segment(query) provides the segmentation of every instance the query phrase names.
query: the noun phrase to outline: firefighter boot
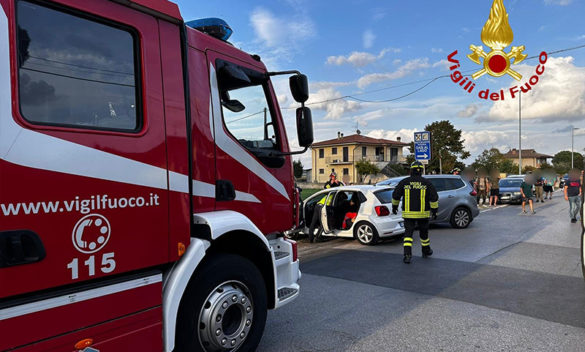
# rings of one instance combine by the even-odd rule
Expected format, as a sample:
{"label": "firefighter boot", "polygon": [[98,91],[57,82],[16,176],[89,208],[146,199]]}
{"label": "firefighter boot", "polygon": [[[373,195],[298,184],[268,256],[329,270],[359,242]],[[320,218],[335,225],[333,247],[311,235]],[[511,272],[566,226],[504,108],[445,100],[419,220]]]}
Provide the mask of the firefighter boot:
{"label": "firefighter boot", "polygon": [[423,258],[429,257],[432,256],[433,252],[430,246],[430,239],[421,239],[422,250],[422,254]]}
{"label": "firefighter boot", "polygon": [[404,240],[403,245],[404,243],[404,254],[403,261],[405,264],[409,264],[411,263],[412,253],[412,238],[410,237],[405,237]]}

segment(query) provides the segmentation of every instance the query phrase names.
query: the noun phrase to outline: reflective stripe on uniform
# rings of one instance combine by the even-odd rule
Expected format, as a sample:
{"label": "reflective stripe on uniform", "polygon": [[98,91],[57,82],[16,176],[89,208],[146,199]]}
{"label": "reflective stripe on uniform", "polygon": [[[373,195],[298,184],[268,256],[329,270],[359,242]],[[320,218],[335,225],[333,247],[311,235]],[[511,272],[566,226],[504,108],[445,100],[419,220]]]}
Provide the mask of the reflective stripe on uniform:
{"label": "reflective stripe on uniform", "polygon": [[421,212],[416,211],[412,212],[408,212],[404,211],[402,214],[403,218],[420,219],[428,218],[430,217],[430,213],[429,211]]}
{"label": "reflective stripe on uniform", "polygon": [[430,202],[431,209],[438,209],[439,205],[439,202],[437,201],[435,202]]}
{"label": "reflective stripe on uniform", "polygon": [[393,199],[392,202],[393,205],[398,206],[400,202],[400,200]]}
{"label": "reflective stripe on uniform", "polygon": [[404,237],[403,242],[404,240],[403,245],[405,247],[412,247],[412,245],[413,239],[410,237]]}
{"label": "reflective stripe on uniform", "polygon": [[405,200],[404,212],[409,212],[410,210],[410,189],[405,189],[404,202]]}
{"label": "reflective stripe on uniform", "polygon": [[426,189],[421,189],[420,194],[420,211],[423,212],[427,209],[425,209],[426,207]]}
{"label": "reflective stripe on uniform", "polygon": [[430,246],[430,239],[421,239],[421,245],[424,246]]}

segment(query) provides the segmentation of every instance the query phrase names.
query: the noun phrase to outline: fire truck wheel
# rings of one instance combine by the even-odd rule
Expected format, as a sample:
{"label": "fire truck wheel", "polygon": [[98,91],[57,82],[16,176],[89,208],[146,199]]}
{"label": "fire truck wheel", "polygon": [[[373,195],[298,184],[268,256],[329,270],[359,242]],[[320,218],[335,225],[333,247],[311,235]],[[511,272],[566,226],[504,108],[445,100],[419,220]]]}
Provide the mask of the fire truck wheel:
{"label": "fire truck wheel", "polygon": [[241,256],[229,254],[223,254],[212,257],[203,264],[190,282],[181,300],[177,322],[176,352],[255,351],[261,339],[264,330],[267,314],[267,297],[266,286],[260,272],[254,264]]}

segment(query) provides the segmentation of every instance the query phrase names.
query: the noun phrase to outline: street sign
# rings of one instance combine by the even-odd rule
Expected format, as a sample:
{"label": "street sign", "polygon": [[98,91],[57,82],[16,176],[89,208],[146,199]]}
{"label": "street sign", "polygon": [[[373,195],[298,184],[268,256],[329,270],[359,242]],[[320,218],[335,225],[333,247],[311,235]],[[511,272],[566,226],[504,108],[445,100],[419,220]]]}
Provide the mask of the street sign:
{"label": "street sign", "polygon": [[428,131],[424,131],[422,132],[415,132],[414,135],[415,159],[419,161],[427,161],[431,159],[431,133]]}

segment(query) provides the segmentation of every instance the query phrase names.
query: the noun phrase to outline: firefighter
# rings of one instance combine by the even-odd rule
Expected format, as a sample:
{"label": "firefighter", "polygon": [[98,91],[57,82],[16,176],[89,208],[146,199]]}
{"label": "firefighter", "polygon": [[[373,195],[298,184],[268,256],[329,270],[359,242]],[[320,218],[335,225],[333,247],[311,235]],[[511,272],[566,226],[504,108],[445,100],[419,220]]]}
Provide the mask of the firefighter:
{"label": "firefighter", "polygon": [[336,179],[336,173],[332,171],[330,175],[330,180],[325,183],[324,189],[327,189],[335,187],[343,186],[344,184]]}
{"label": "firefighter", "polygon": [[419,228],[422,249],[422,253],[423,257],[431,256],[433,252],[430,246],[430,240],[428,234],[430,214],[435,219],[437,218],[438,204],[438,195],[436,190],[430,181],[422,177],[424,167],[421,162],[415,161],[411,166],[411,176],[402,180],[396,187],[393,193],[392,210],[393,214],[397,214],[399,204],[402,198],[402,215],[404,219],[405,233],[403,242],[404,250],[404,255],[403,262],[407,264],[411,263],[412,254],[413,234],[416,224]]}

